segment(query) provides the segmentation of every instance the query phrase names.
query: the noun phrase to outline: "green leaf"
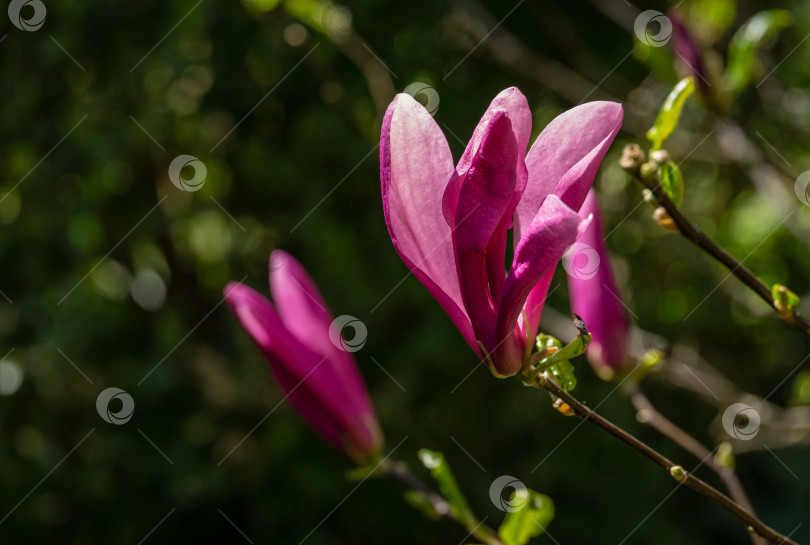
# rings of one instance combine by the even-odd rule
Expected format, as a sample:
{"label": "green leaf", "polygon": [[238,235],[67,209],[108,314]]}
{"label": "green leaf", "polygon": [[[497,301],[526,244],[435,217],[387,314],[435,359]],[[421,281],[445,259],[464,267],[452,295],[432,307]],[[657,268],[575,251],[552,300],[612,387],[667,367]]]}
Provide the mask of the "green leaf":
{"label": "green leaf", "polygon": [[792,14],[788,10],[774,9],[757,13],[744,23],[734,35],[729,46],[728,61],[725,75],[727,84],[730,89],[738,93],[742,91],[749,86],[759,65],[756,55],[757,51],[771,38],[777,35],[782,30],[791,26],[794,19]]}
{"label": "green leaf", "polygon": [[689,96],[694,92],[695,86],[692,76],[680,80],[669,94],[663,104],[655,120],[653,127],[649,129],[646,135],[651,144],[651,151],[660,149],[663,143],[672,133],[677,126],[678,122],[684,103]]}
{"label": "green leaf", "polygon": [[685,190],[683,177],[678,167],[672,161],[668,161],[659,167],[658,178],[663,190],[676,207],[680,207],[684,198]]}
{"label": "green leaf", "polygon": [[454,515],[458,520],[468,526],[471,524],[475,526],[477,522],[462,493],[453,474],[442,453],[425,449],[420,449],[417,454],[421,462],[430,472],[439,485],[439,488],[442,495],[449,504]]}
{"label": "green leaf", "polygon": [[521,494],[527,499],[520,509],[507,512],[503,522],[497,533],[505,545],[524,545],[532,538],[540,536],[554,517],[555,511],[554,505],[550,497],[528,489],[521,489],[513,492],[510,504],[514,505],[519,504]]}
{"label": "green leaf", "polygon": [[[539,350],[554,348],[559,349],[549,357],[536,364],[532,370],[532,377],[547,369],[565,391],[572,391],[576,386],[577,382],[574,371],[574,367],[569,360],[584,353],[590,343],[592,336],[583,326],[579,329],[580,333],[576,339],[564,347],[559,340],[549,335],[539,334],[535,342]],[[578,323],[582,324],[580,319]]]}

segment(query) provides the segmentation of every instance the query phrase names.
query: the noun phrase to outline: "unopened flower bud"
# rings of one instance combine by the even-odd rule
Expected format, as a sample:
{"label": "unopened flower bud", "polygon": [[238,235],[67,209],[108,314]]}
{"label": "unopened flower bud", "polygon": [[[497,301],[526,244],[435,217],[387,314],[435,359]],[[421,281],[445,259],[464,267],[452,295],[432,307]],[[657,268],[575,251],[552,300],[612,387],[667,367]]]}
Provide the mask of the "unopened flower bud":
{"label": "unopened flower bud", "polygon": [[621,157],[619,163],[622,168],[628,170],[636,170],[644,162],[645,158],[644,151],[636,144],[628,144],[623,148]]}
{"label": "unopened flower bud", "polygon": [[651,161],[645,163],[641,165],[640,170],[640,174],[643,180],[648,181],[653,178],[657,172],[659,168],[659,164],[655,162]]}
{"label": "unopened flower bud", "polygon": [[574,416],[575,412],[573,408],[561,399],[557,398],[553,404],[553,408],[554,408],[558,411],[565,416]]}
{"label": "unopened flower bud", "polygon": [[655,209],[659,206],[656,198],[651,190],[645,188],[642,193],[644,201]]}
{"label": "unopened flower bud", "polygon": [[658,165],[662,165],[666,163],[669,159],[669,155],[667,151],[663,149],[658,150],[654,151],[650,154],[651,161],[657,163]]}
{"label": "unopened flower bud", "polygon": [[686,479],[686,473],[682,466],[675,465],[670,468],[670,474],[676,481],[681,482]]}
{"label": "unopened flower bud", "polygon": [[652,217],[662,228],[668,231],[673,232],[678,232],[678,228],[674,221],[664,207],[658,207],[654,212]]}

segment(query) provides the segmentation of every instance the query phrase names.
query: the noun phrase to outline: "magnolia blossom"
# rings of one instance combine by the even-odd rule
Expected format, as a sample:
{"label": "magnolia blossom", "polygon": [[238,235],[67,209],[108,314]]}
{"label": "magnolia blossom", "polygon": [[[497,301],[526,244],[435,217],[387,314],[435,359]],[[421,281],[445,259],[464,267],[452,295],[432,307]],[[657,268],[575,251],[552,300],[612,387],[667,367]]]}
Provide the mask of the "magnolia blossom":
{"label": "magnolia blossom", "polygon": [[302,266],[288,254],[275,250],[270,257],[270,287],[275,306],[259,293],[240,283],[230,282],[224,291],[228,304],[243,326],[262,351],[275,378],[291,403],[310,425],[330,444],[356,461],[363,462],[381,449],[383,440],[381,431],[366,389],[353,357],[340,342],[332,342],[330,332],[333,320],[315,285]]}
{"label": "magnolia blossom", "polygon": [[[398,94],[388,108],[383,122],[380,149],[382,193],[386,223],[394,246],[410,271],[422,282],[454,322],[465,339],[497,376],[510,376],[520,371],[529,354],[556,263],[588,223],[577,214],[606,152],[621,125],[623,113],[619,103],[589,102],[561,114],[542,131],[526,154],[531,132],[531,112],[521,91],[511,87],[498,94],[484,114],[459,162],[455,165],[446,138],[429,113],[408,94]],[[513,229],[514,254],[511,264],[505,271],[508,230]]]}
{"label": "magnolia blossom", "polygon": [[[580,211],[582,217],[592,216],[592,221],[577,240],[578,255],[568,255],[569,290],[572,311],[582,318],[593,337],[585,355],[599,377],[609,379],[628,365],[628,321],[611,270],[607,251],[605,247],[600,215],[594,192],[591,189]],[[577,258],[584,258],[588,263],[583,266],[576,263]]]}
{"label": "magnolia blossom", "polygon": [[679,71],[694,76],[696,85],[699,91],[704,98],[710,97],[710,86],[708,80],[708,73],[706,69],[701,52],[688,30],[678,11],[670,8],[667,15],[673,25],[673,46],[676,57],[676,64],[683,68]]}

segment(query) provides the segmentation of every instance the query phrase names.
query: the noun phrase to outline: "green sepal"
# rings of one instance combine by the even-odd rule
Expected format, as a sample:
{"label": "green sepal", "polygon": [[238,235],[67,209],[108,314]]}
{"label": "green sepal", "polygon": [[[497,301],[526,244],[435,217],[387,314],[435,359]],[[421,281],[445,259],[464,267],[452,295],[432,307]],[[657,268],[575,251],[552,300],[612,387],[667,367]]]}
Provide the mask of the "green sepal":
{"label": "green sepal", "polygon": [[672,161],[668,161],[660,167],[658,174],[658,179],[663,190],[676,207],[680,207],[683,202],[685,190],[683,177],[678,167]]}
{"label": "green sepal", "polygon": [[553,502],[550,497],[536,492],[532,490],[523,488],[513,492],[510,502],[511,505],[519,504],[522,494],[525,498],[524,503],[519,509],[508,511],[498,531],[498,535],[505,545],[524,545],[532,538],[540,536],[554,518],[555,510]]}
{"label": "green sepal", "polygon": [[577,337],[570,343],[563,347],[559,340],[549,335],[539,334],[536,340],[536,345],[541,352],[551,348],[559,349],[548,357],[538,362],[530,371],[530,377],[534,377],[541,372],[547,369],[565,391],[572,391],[576,386],[577,382],[574,371],[574,367],[569,360],[584,353],[590,343],[592,335],[583,327]]}
{"label": "green sepal", "polygon": [[648,130],[646,135],[651,144],[651,152],[660,149],[664,141],[670,136],[677,126],[680,115],[686,100],[695,90],[694,79],[690,76],[679,81],[669,94],[663,104],[652,127]]}

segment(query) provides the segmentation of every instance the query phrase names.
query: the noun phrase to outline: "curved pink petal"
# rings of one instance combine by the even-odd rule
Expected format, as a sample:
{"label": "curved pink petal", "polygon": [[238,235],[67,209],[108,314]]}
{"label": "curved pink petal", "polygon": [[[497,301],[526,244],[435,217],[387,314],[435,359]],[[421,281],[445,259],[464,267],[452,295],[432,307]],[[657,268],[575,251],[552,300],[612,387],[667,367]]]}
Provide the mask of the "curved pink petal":
{"label": "curved pink petal", "polygon": [[581,218],[593,213],[593,220],[576,241],[596,251],[598,258],[598,266],[593,273],[579,274],[574,261],[567,267],[573,270],[568,279],[572,311],[581,317],[592,335],[592,341],[586,353],[591,364],[600,376],[613,373],[605,373],[604,366],[613,371],[619,370],[627,364],[628,321],[611,270],[608,253],[603,240],[601,220],[596,199],[592,190],[585,201],[580,212]]}
{"label": "curved pink petal", "polygon": [[[474,329],[476,337],[490,351],[493,345],[496,307],[490,289],[491,284],[502,285],[504,276],[503,253],[500,257],[500,264],[493,268],[487,254],[491,247],[505,247],[506,231],[502,230],[504,216],[508,219],[511,205],[514,201],[516,174],[515,168],[517,151],[516,144],[509,117],[505,109],[493,112],[481,137],[481,142],[463,179],[457,208],[453,234],[453,240],[463,300]],[[493,242],[493,238],[503,236],[504,242]]]}
{"label": "curved pink petal", "polygon": [[332,317],[316,286],[302,265],[290,255],[280,250],[273,250],[270,259],[270,287],[278,314],[286,329],[300,342],[321,356],[328,357],[339,382],[334,386],[343,388],[360,406],[354,408],[367,412],[372,411],[371,403],[365,395],[365,385],[352,355],[333,343],[328,333],[332,322]]}
{"label": "curved pink petal", "polygon": [[436,299],[474,350],[478,351],[470,321],[464,309],[454,258],[451,229],[443,217],[442,200],[446,187],[455,174],[451,152],[444,136],[429,113],[408,94],[398,94],[389,106],[383,121],[380,150],[382,193],[386,223],[394,246],[408,268]]}
{"label": "curved pink petal", "polygon": [[[526,98],[516,87],[511,87],[500,92],[492,101],[476,127],[470,140],[456,168],[459,177],[449,184],[443,198],[443,206],[445,219],[450,226],[454,225],[461,182],[460,177],[467,172],[478,149],[485,131],[496,111],[506,110],[511,122],[518,151],[516,159],[516,167],[520,170],[525,169],[525,155],[531,133],[532,116]],[[520,171],[515,190],[517,203],[525,188],[526,182],[526,174]]]}
{"label": "curved pink petal", "polygon": [[[382,439],[374,412],[365,389],[358,391],[343,389],[343,376],[328,356],[317,353],[298,340],[285,326],[270,302],[256,291],[240,283],[229,283],[225,290],[226,301],[243,326],[262,351],[275,378],[293,406],[322,437],[336,448],[352,456],[361,457],[376,451]],[[321,334],[328,337],[328,332],[322,329]]]}
{"label": "curved pink petal", "polygon": [[614,138],[621,126],[623,111],[620,104],[611,102],[591,102],[573,108],[557,116],[536,139],[526,158],[529,175],[527,186],[515,213],[515,246],[520,239],[523,230],[531,223],[544,199],[552,193],[560,197],[565,204],[575,211],[579,210],[591,185],[602,160]]}
{"label": "curved pink petal", "polygon": [[588,224],[553,194],[545,199],[517,245],[511,271],[507,277],[497,314],[496,336],[497,344],[494,361],[499,373],[508,376],[519,372],[522,366],[526,345],[525,332],[516,326],[529,294],[545,274],[552,270],[565,251],[576,239],[581,229]]}
{"label": "curved pink petal", "polygon": [[334,347],[327,336],[322,335],[323,330],[328,330],[333,318],[316,286],[301,264],[290,255],[280,250],[274,250],[270,255],[269,271],[270,289],[279,315],[286,328],[300,341],[320,354],[329,354]]}

